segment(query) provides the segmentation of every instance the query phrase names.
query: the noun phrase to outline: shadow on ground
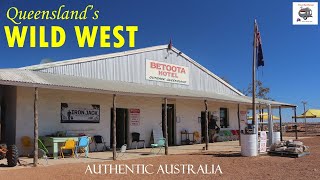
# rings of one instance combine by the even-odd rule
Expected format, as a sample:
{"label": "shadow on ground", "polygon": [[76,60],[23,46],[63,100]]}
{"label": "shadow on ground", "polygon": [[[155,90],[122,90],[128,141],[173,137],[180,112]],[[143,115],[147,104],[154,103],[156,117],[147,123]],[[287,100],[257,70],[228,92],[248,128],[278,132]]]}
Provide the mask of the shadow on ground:
{"label": "shadow on ground", "polygon": [[240,152],[221,152],[223,153],[219,152],[201,152],[197,153],[191,153],[187,155],[207,155],[217,157],[242,157]]}

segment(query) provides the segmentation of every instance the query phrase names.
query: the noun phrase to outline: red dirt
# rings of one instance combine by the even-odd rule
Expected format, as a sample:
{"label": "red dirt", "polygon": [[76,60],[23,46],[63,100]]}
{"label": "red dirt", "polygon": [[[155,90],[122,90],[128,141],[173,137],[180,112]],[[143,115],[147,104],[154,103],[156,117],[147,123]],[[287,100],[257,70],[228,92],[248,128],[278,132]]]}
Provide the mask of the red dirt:
{"label": "red dirt", "polygon": [[[215,178],[224,179],[320,179],[320,137],[314,137],[301,140],[307,145],[310,146],[311,151],[311,155],[298,158],[276,157],[267,156],[251,157],[241,157],[236,154],[229,153],[227,154],[220,154],[207,152],[206,154],[173,155],[158,157],[147,158],[123,161],[119,160],[114,162],[108,161],[103,164],[125,164],[129,165],[134,164],[153,164],[155,174],[151,175],[140,175],[130,173],[123,175],[117,174],[90,175],[85,173],[88,164],[83,163],[75,164],[68,164],[34,168],[10,169],[0,171],[0,175],[1,179],[161,179],[205,179],[211,179]],[[219,165],[223,174],[206,175],[200,174],[196,175],[190,174],[178,174],[174,175],[162,174],[156,174],[159,165],[163,165],[165,164],[190,164],[197,166],[207,164]]]}

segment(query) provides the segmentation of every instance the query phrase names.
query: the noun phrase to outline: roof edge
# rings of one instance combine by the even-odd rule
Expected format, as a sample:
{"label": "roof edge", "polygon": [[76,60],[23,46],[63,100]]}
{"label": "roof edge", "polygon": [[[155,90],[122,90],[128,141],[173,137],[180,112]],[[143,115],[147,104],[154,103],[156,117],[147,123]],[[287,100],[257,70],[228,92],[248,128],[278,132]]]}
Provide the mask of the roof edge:
{"label": "roof edge", "polygon": [[[175,92],[176,88],[170,88],[169,92],[162,91],[167,88],[159,86],[153,85],[145,85],[137,83],[132,83],[130,84],[118,81],[119,82],[107,80],[92,79],[95,84],[106,84],[115,83],[110,86],[116,85],[114,84],[121,85],[119,88],[113,88],[102,86],[97,87],[92,85],[88,86],[82,86],[91,78],[80,77],[68,75],[46,73],[44,72],[34,71],[22,69],[0,69],[0,84],[5,85],[19,86],[34,87],[54,89],[68,90],[81,91],[101,93],[124,94],[134,94],[163,97],[182,98],[188,99],[215,100],[219,100],[238,103],[242,104],[251,105],[252,101],[250,97],[244,96],[228,95],[211,92],[207,92],[203,91],[185,89],[181,92],[173,93],[171,92]],[[291,105],[286,103],[257,99],[257,104],[269,104],[273,106],[290,107],[295,107],[295,105]],[[149,91],[141,91],[141,88],[145,89],[149,89]],[[157,88],[155,89],[150,90],[150,88]],[[63,80],[66,78],[68,80]]]}
{"label": "roof edge", "polygon": [[178,54],[179,54],[187,60],[205,72],[209,75],[217,80],[229,88],[233,91],[237,93],[237,94],[241,96],[245,96],[245,95],[231,85],[209,70],[191,58],[177,49],[178,48],[172,47],[172,50]]}

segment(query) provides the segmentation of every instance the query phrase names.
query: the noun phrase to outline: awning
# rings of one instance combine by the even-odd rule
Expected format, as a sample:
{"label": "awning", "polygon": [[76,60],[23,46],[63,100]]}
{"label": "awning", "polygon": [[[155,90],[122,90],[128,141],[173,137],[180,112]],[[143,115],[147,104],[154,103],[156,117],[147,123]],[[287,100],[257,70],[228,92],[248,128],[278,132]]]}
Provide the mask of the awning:
{"label": "awning", "polygon": [[[268,113],[267,112],[263,112],[265,113],[257,114],[258,116],[258,121],[262,115],[262,117],[263,121],[267,121],[268,119]],[[272,115],[272,119],[275,120],[280,120],[280,118],[276,116]],[[247,118],[250,120],[252,120],[252,116],[251,116]]]}
{"label": "awning", "polygon": [[[301,115],[295,117],[298,118],[320,118],[320,110],[318,109],[310,109],[308,110]],[[294,118],[294,117],[295,116],[291,117]]]}
{"label": "awning", "polygon": [[[35,71],[20,69],[0,69],[0,84],[5,85],[32,87],[66,90],[90,92],[103,93],[138,96],[159,97],[193,99],[209,100],[226,102],[230,102],[249,105],[252,103],[252,99],[249,97],[237,95],[230,95],[186,89],[166,87],[133,83],[95,79],[74,76],[46,73]],[[272,105],[289,106],[295,106],[289,104],[272,101],[266,102],[266,100],[257,99],[257,103],[272,103]]]}

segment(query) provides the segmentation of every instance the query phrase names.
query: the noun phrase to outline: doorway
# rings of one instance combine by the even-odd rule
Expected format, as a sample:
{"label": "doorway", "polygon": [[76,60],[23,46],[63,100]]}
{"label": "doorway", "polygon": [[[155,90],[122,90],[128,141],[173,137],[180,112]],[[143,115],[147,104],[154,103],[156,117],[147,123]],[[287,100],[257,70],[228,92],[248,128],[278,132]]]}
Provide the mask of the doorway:
{"label": "doorway", "polygon": [[3,101],[1,102],[0,111],[0,115],[1,113],[0,118],[0,143],[4,143],[5,141],[5,132],[6,134],[5,130],[6,128],[5,119],[5,108],[4,110],[5,106],[3,102],[5,101]]}
{"label": "doorway", "polygon": [[[168,141],[168,145],[171,146],[175,144],[175,112],[174,104],[167,104],[167,124],[168,138],[167,136]],[[162,125],[164,125],[164,112],[165,106],[166,105],[162,104]],[[165,134],[164,127],[165,126],[162,126],[163,134]]]}
{"label": "doorway", "polygon": [[14,86],[2,86],[1,84],[0,89],[0,137],[0,141],[1,143],[5,143],[9,145],[17,143],[16,142],[16,127],[17,129],[16,120],[16,114],[17,103],[16,105],[17,99],[17,88]]}
{"label": "doorway", "polygon": [[[201,138],[203,142],[201,143],[205,142],[205,137],[206,139],[205,135],[206,131],[205,126],[205,119],[206,121],[205,117],[206,119],[205,115],[205,111],[201,111],[201,137],[203,138]],[[208,128],[209,126],[209,121],[211,114],[210,110],[209,112],[208,110]]]}
{"label": "doorway", "polygon": [[[117,148],[121,148],[121,146],[128,143],[128,134],[129,130],[128,121],[128,109],[122,108],[116,108],[116,146]],[[113,131],[112,127],[113,121],[113,108],[111,108],[111,113],[110,138],[110,145],[112,148],[113,140]]]}

